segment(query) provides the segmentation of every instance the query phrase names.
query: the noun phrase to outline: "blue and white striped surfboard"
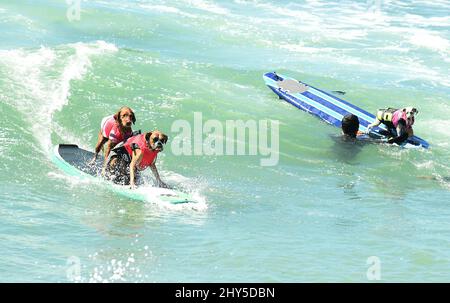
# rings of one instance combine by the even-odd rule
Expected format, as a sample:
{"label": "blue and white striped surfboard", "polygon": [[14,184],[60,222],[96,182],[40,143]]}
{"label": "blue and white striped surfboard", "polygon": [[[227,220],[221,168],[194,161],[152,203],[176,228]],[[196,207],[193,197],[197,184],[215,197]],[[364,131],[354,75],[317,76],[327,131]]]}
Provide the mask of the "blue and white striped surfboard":
{"label": "blue and white striped surfboard", "polygon": [[[263,77],[265,82],[268,87],[282,99],[290,103],[298,108],[314,115],[328,123],[340,128],[342,118],[347,114],[351,113],[359,117],[360,125],[359,130],[365,132],[368,125],[372,123],[375,119],[374,115],[352,104],[324,91],[313,87],[303,82],[272,72],[268,72]],[[429,148],[428,142],[416,136],[412,136],[401,146],[405,148],[419,148],[417,147]],[[371,128],[370,136],[377,138],[386,138],[386,127],[382,124],[378,127]]]}

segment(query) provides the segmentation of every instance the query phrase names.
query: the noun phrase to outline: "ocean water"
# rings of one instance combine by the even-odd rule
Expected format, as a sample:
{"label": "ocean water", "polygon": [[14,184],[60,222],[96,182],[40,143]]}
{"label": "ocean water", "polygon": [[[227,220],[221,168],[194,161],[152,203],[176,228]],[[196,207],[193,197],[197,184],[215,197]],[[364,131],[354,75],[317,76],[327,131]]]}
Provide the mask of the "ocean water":
{"label": "ocean water", "polygon": [[[450,118],[450,0],[293,1],[246,0],[223,1],[189,0],[82,1],[69,3],[62,0],[0,1],[0,282],[351,282],[395,282],[450,281]],[[113,193],[99,183],[69,178],[51,162],[52,147],[59,143],[72,143],[93,150],[102,117],[114,113],[122,104],[134,108],[137,118],[136,129],[161,129],[172,139],[178,134],[171,129],[176,120],[194,121],[194,112],[202,113],[203,120],[279,121],[279,162],[273,166],[261,166],[262,155],[176,155],[169,144],[157,163],[163,180],[194,195],[202,203],[177,207],[157,203],[133,201]],[[345,99],[371,112],[383,107],[416,106],[419,110],[414,131],[432,144],[429,150],[407,150],[391,146],[368,145],[354,151],[343,148],[332,140],[340,131],[280,100],[264,85],[262,74],[274,70],[330,91],[345,90]]]}

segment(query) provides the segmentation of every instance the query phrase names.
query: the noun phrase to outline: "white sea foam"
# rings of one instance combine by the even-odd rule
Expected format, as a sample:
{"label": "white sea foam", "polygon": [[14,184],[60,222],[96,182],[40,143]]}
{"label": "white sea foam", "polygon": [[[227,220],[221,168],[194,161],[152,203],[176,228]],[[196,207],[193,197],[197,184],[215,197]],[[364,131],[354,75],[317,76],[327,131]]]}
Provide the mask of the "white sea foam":
{"label": "white sea foam", "polygon": [[2,127],[0,130],[0,155],[3,156],[4,154],[10,147],[18,142],[18,139],[10,138],[9,134],[11,131],[10,129],[4,128]]}
{"label": "white sea foam", "polygon": [[[378,61],[377,58],[370,59],[358,57],[344,50],[337,51],[326,50],[322,52],[300,46],[284,45],[283,48],[302,53],[302,52],[317,56],[320,56],[323,61],[337,62],[347,67],[354,66],[359,67],[359,71],[363,66],[367,70],[375,70],[380,74],[390,74],[396,78],[399,83],[404,81],[415,80],[428,81],[428,85],[450,87],[450,79],[444,75],[445,73],[440,66],[428,66],[423,63],[413,58],[407,57],[401,57],[397,58],[396,62],[387,62],[387,63]],[[409,52],[406,48],[403,52]]]}
{"label": "white sea foam", "polygon": [[[52,148],[51,135],[53,124],[53,116],[55,112],[59,111],[69,102],[71,81],[82,79],[92,65],[91,56],[118,51],[116,46],[102,41],[98,41],[94,43],[77,43],[55,49],[43,47],[35,51],[21,49],[8,51],[0,51],[0,65],[4,65],[10,77],[10,85],[18,94],[5,101],[20,111],[26,117],[38,140],[45,151],[49,152]],[[65,57],[68,47],[76,52],[72,55]]]}
{"label": "white sea foam", "polygon": [[403,22],[409,25],[412,25],[424,27],[449,27],[450,25],[450,16],[440,17],[427,17],[429,18],[419,15],[409,14],[405,14],[405,15],[401,17],[403,18]]}
{"label": "white sea foam", "polygon": [[143,249],[138,243],[138,238],[136,240],[130,243],[129,251],[118,255],[111,259],[107,258],[105,259],[104,251],[102,250],[89,255],[89,259],[98,265],[88,270],[87,274],[81,274],[75,282],[90,283],[102,283],[127,282],[141,282],[148,281],[148,276],[141,272],[140,264],[148,264],[154,262],[154,256],[152,251],[146,245]]}
{"label": "white sea foam", "polygon": [[[174,211],[194,210],[197,211],[206,211],[208,208],[205,197],[200,193],[201,189],[201,186],[194,188],[189,186],[193,181],[190,179],[176,174],[172,174],[171,177],[164,176],[166,181],[173,185],[173,180],[177,180],[177,183],[184,179],[183,191],[188,192],[189,194],[195,202],[176,204],[169,203],[158,198],[161,193],[170,192],[166,189],[155,187],[151,184],[143,185],[134,190],[136,193],[146,197],[145,203],[153,208],[156,207],[161,210]],[[81,187],[85,189],[88,186],[105,186],[106,182],[101,179],[70,176],[58,171],[53,172],[49,172],[48,176],[54,179],[64,180],[72,188]],[[190,191],[185,189],[189,187],[192,189]],[[197,221],[193,220],[191,223],[195,224]]]}
{"label": "white sea foam", "polygon": [[162,209],[173,210],[177,211],[189,209],[200,211],[203,211],[207,209],[207,205],[205,199],[199,194],[193,195],[192,193],[191,195],[196,202],[183,203],[179,204],[173,204],[160,199],[159,195],[166,193],[171,193],[167,190],[162,188],[155,187],[149,184],[150,185],[143,185],[135,189],[136,193],[146,197],[146,201],[145,202],[149,205],[155,206]]}
{"label": "white sea foam", "polygon": [[99,131],[101,125],[97,125],[99,129],[95,129],[90,132],[84,132],[81,136],[73,133],[71,130],[64,127],[55,122],[54,122],[52,126],[52,131],[60,137],[63,141],[59,143],[67,143],[76,144],[81,148],[88,150],[92,149],[93,147],[88,145],[88,144],[95,133]]}
{"label": "white sea foam", "polygon": [[193,15],[195,14],[188,13],[179,9],[178,8],[169,6],[161,5],[141,4],[140,7],[147,10],[165,14],[175,14],[191,18],[196,18],[199,16]]}
{"label": "white sea foam", "polygon": [[436,33],[424,30],[416,30],[410,38],[410,42],[415,45],[418,46],[442,52],[446,52],[450,51],[450,41],[442,37]]}
{"label": "white sea foam", "polygon": [[202,193],[206,188],[207,184],[206,183],[196,179],[191,179],[179,174],[169,171],[160,171],[161,177],[165,182],[173,186],[181,187],[178,190],[189,194],[193,199],[195,203],[172,204],[156,199],[157,193],[166,191],[165,189],[154,187],[149,180],[153,178],[146,177],[147,182],[148,184],[140,187],[136,190],[142,195],[147,196],[147,200],[149,203],[157,205],[158,207],[177,211],[182,210],[190,209],[198,211],[206,211],[208,207],[206,199]]}
{"label": "white sea foam", "polygon": [[430,169],[434,168],[434,164],[435,162],[431,160],[423,162],[420,163],[418,162],[413,162],[413,164],[416,168],[421,169]]}
{"label": "white sea foam", "polygon": [[448,0],[436,0],[432,1],[424,0],[416,0],[412,1],[405,1],[406,4],[412,6],[416,5],[419,6],[423,6],[423,5],[435,7],[439,8],[443,8],[449,10],[450,10],[450,4]]}
{"label": "white sea foam", "polygon": [[47,176],[54,179],[63,180],[72,188],[77,187],[81,187],[86,188],[86,186],[98,184],[98,181],[94,179],[81,178],[72,176],[70,176],[59,171],[55,171],[53,172],[49,172]]}
{"label": "white sea foam", "polygon": [[[269,18],[253,17],[245,18],[253,24],[259,25],[259,31],[251,31],[254,39],[268,46],[276,46],[294,53],[314,55],[326,61],[330,60],[335,64],[334,56],[329,56],[334,48],[328,46],[335,41],[354,44],[341,49],[338,62],[342,64],[360,64],[377,69],[381,66],[391,73],[395,73],[429,81],[438,85],[448,86],[449,82],[438,66],[423,66],[419,68],[415,66],[401,66],[393,68],[391,64],[384,64],[375,58],[368,60],[357,55],[357,49],[361,50],[361,42],[367,51],[391,50],[398,51],[398,56],[408,57],[412,47],[419,47],[434,51],[441,55],[445,63],[450,61],[449,56],[450,42],[438,33],[419,28],[425,26],[435,26],[450,21],[450,17],[432,17],[428,18],[411,14],[402,15],[389,13],[410,5],[405,2],[383,1],[381,8],[371,9],[369,2],[357,3],[350,2],[339,5],[325,5],[320,1],[310,1],[300,4],[291,3],[278,5],[273,3],[260,1],[244,1],[236,0],[235,3],[268,14]],[[394,45],[385,47],[386,40],[376,39],[367,40],[373,35],[389,35],[388,39],[392,39],[392,34],[399,36]],[[277,43],[265,43],[276,38]],[[347,56],[342,53],[355,50]]]}
{"label": "white sea foam", "polygon": [[230,12],[225,8],[213,3],[212,1],[194,0],[185,0],[186,3],[194,8],[210,12],[211,13],[222,15],[226,15]]}
{"label": "white sea foam", "polygon": [[177,8],[168,6],[159,5],[141,4],[140,7],[145,8],[150,10],[159,12],[164,13],[173,13],[178,14],[182,12]]}
{"label": "white sea foam", "polygon": [[437,119],[436,117],[430,122],[432,129],[433,133],[439,134],[439,137],[444,137],[448,140],[450,137],[449,131],[450,129],[450,120]]}
{"label": "white sea foam", "polygon": [[338,49],[333,48],[329,48],[323,47],[324,48],[311,47],[305,46],[301,44],[284,44],[282,43],[278,45],[280,48],[288,50],[292,52],[302,53],[307,54],[312,54],[321,53],[319,54],[327,53],[331,53],[337,50]]}

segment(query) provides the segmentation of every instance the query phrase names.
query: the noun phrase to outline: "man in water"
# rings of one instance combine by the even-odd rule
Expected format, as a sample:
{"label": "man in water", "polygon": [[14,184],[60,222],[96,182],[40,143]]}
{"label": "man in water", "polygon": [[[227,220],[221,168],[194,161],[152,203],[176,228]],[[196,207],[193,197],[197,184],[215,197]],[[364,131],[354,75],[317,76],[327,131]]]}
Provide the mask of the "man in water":
{"label": "man in water", "polygon": [[359,131],[359,118],[355,115],[350,113],[344,116],[341,122],[341,127],[344,138],[345,139],[349,139],[354,140],[356,139],[358,135],[362,135],[363,133]]}
{"label": "man in water", "polygon": [[367,127],[367,133],[369,133],[370,129],[383,123],[387,128],[389,133],[387,143],[391,144],[395,143],[400,145],[404,142],[410,137],[414,135],[412,127],[415,121],[415,114],[418,114],[418,110],[413,107],[405,107],[407,108],[399,109],[390,108],[384,109],[380,109],[377,113],[375,122],[374,122]]}
{"label": "man in water", "polygon": [[355,115],[349,113],[342,118],[341,123],[341,127],[342,135],[339,136],[333,135],[331,137],[335,144],[333,145],[331,154],[339,160],[345,163],[350,164],[354,163],[355,158],[362,149],[367,138],[363,133],[359,131],[359,118]]}

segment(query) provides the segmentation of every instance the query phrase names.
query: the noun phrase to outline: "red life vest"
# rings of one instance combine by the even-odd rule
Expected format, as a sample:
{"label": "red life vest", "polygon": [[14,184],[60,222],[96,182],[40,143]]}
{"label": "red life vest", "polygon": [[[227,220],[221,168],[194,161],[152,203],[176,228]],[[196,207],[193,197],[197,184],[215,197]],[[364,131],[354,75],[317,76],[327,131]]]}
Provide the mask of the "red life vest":
{"label": "red life vest", "polygon": [[132,146],[132,144],[137,144],[143,155],[142,159],[137,168],[140,170],[144,170],[145,169],[149,166],[153,164],[156,159],[159,152],[160,151],[154,150],[152,150],[148,147],[147,142],[145,138],[145,134],[139,134],[141,135],[134,136],[127,140],[124,144],[124,146],[131,158],[132,156],[133,151]]}
{"label": "red life vest", "polygon": [[404,119],[406,123],[406,126],[408,129],[411,128],[414,123],[414,115],[411,119],[407,119],[407,117],[406,112],[401,109],[399,109],[393,114],[392,118],[392,122],[395,128],[396,126],[397,128],[398,122],[400,119]]}
{"label": "red life vest", "polygon": [[119,143],[126,140],[127,139],[132,136],[132,131],[131,131],[124,133],[121,132],[119,126],[115,120],[113,115],[106,117],[102,120],[101,126],[103,137],[110,139],[113,143]]}

